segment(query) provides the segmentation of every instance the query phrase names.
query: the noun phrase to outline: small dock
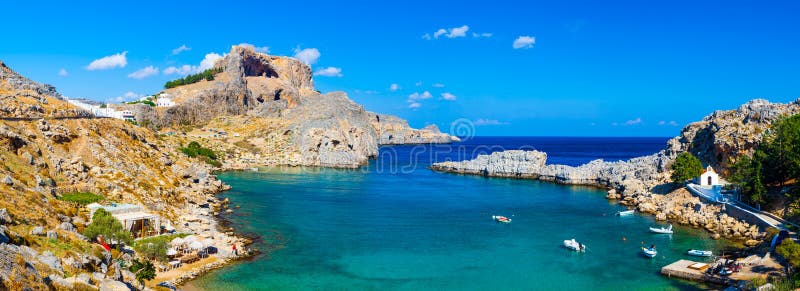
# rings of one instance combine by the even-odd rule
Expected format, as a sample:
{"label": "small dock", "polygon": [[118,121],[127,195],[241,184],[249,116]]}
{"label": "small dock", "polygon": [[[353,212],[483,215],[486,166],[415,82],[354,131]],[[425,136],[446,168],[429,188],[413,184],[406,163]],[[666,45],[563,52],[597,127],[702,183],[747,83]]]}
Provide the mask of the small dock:
{"label": "small dock", "polygon": [[731,285],[735,284],[737,280],[727,277],[721,276],[714,274],[707,274],[705,269],[712,267],[710,264],[688,260],[684,260],[682,259],[661,268],[661,274],[671,278],[674,277],[689,280],[724,285]]}

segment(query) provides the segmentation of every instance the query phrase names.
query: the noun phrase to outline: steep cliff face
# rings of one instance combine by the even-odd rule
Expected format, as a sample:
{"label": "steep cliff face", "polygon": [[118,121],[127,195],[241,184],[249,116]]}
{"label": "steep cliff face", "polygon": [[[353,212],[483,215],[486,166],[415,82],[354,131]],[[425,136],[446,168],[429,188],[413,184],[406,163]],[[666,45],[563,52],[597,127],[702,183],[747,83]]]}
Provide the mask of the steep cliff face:
{"label": "steep cliff face", "polygon": [[[178,105],[167,109],[154,109],[144,106],[135,107],[139,121],[159,127],[187,124],[204,127],[217,117],[247,116],[246,120],[271,123],[270,131],[279,131],[288,137],[288,145],[260,141],[265,136],[273,133],[259,134],[241,133],[236,142],[243,146],[219,144],[218,149],[232,153],[226,165],[247,166],[279,164],[339,167],[357,167],[376,155],[378,144],[451,142],[455,139],[434,129],[412,130],[405,121],[395,117],[386,117],[393,122],[385,127],[371,119],[377,115],[368,112],[341,92],[322,94],[314,90],[311,68],[294,58],[274,56],[258,53],[247,47],[233,46],[229,54],[215,63],[215,68],[222,70],[213,81],[204,81],[167,90],[164,93],[171,94]],[[382,133],[399,138],[381,140]],[[278,144],[279,148],[259,148]],[[255,137],[242,140],[242,135]]]}
{"label": "steep cliff face", "polygon": [[[197,205],[217,200],[213,195],[226,187],[211,174],[208,167],[180,153],[174,144],[166,141],[147,129],[135,126],[121,120],[92,118],[56,96],[44,95],[49,92],[30,88],[49,88],[18,82],[25,79],[4,66],[4,73],[0,78],[0,99],[7,108],[23,108],[12,115],[0,116],[0,213],[7,218],[0,218],[0,289],[27,286],[47,289],[45,277],[49,275],[63,279],[66,273],[74,274],[100,268],[102,262],[109,266],[112,262],[97,257],[98,247],[87,242],[77,231],[86,226],[88,218],[80,206],[56,199],[62,194],[83,191],[89,191],[102,195],[107,202],[129,203],[141,205],[171,221],[177,229],[193,231],[181,223],[190,215],[190,205]],[[35,106],[44,110],[26,110]]]}

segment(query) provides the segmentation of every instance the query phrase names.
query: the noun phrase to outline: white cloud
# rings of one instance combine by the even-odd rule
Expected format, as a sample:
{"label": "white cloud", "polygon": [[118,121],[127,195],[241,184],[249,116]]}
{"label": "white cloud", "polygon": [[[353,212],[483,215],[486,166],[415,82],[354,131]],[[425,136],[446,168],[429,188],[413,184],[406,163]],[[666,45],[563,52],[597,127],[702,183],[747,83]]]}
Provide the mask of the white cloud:
{"label": "white cloud", "polygon": [[447,33],[446,37],[451,38],[463,37],[466,36],[466,32],[469,30],[469,26],[465,25],[463,25],[463,26],[455,28],[450,29],[448,35]]}
{"label": "white cloud", "polygon": [[485,119],[481,118],[474,121],[473,120],[474,125],[479,126],[498,125],[502,125],[509,124],[506,122],[502,122],[498,120],[494,119]]}
{"label": "white cloud", "polygon": [[420,86],[424,83],[421,81],[419,81],[415,83],[415,86],[419,87]]}
{"label": "white cloud", "polygon": [[418,102],[409,102],[409,104],[408,108],[412,109],[416,109],[421,107],[421,104]]}
{"label": "white cloud", "polygon": [[112,99],[113,101],[118,103],[130,101],[139,99],[145,97],[144,95],[135,93],[130,91],[129,91],[120,96],[118,96]]}
{"label": "white cloud", "polygon": [[637,125],[642,123],[642,119],[641,118],[637,118],[635,119],[629,120],[624,123],[624,125],[628,126]]}
{"label": "white cloud", "polygon": [[326,68],[320,69],[315,72],[314,73],[315,76],[336,77],[342,77],[341,70],[342,72],[341,68],[332,67],[328,67]]}
{"label": "white cloud", "polygon": [[269,47],[265,46],[259,47],[252,44],[246,43],[240,43],[239,46],[246,47],[250,48],[257,52],[262,53],[268,54],[269,52]]}
{"label": "white cloud", "polygon": [[527,36],[519,36],[513,43],[513,48],[516,49],[527,49],[532,48],[535,43],[535,37]]}
{"label": "white cloud", "polygon": [[432,85],[433,87],[437,88],[441,88],[445,87],[445,85],[440,83],[436,83]]}
{"label": "white cloud", "polygon": [[187,45],[183,44],[181,46],[172,50],[172,55],[177,55],[181,53],[182,52],[191,50],[191,48],[186,46]]}
{"label": "white cloud", "polygon": [[159,73],[159,69],[155,67],[151,66],[146,67],[129,74],[128,75],[129,78],[138,79],[142,79],[147,78],[147,77],[156,75]]}
{"label": "white cloud", "polygon": [[447,30],[440,28],[440,29],[433,33],[433,37],[436,38],[447,33]]}
{"label": "white cloud", "polygon": [[[437,39],[442,36],[444,36],[448,38],[452,38],[465,37],[469,29],[469,26],[463,25],[464,26],[447,29],[441,28],[431,34],[427,33],[422,36],[423,39],[429,40],[433,39]],[[482,33],[478,35],[483,35]],[[491,34],[488,35],[491,36]]]}
{"label": "white cloud", "polygon": [[204,59],[203,59],[198,66],[183,65],[178,67],[172,66],[166,68],[161,72],[165,75],[173,75],[171,74],[185,75],[199,73],[206,70],[213,68],[216,61],[224,57],[224,56],[213,52],[205,55]]}
{"label": "white cloud", "polygon": [[223,56],[216,53],[208,53],[201,62],[198,68],[197,72],[201,72],[205,70],[209,69],[213,67],[216,60],[221,59]]}
{"label": "white cloud", "polygon": [[180,75],[187,75],[193,72],[193,67],[188,65],[184,65],[179,67],[172,66],[165,69],[161,72],[165,75],[177,74]]}
{"label": "white cloud", "polygon": [[321,54],[320,54],[319,50],[315,48],[311,48],[303,49],[296,48],[294,57],[307,64],[307,65],[311,65],[317,62]]}
{"label": "white cloud", "polygon": [[68,73],[66,69],[62,68],[61,68],[58,73],[59,76],[63,77],[68,76]]}
{"label": "white cloud", "polygon": [[489,38],[493,36],[493,34],[491,33],[474,33],[471,35],[475,38]]}
{"label": "white cloud", "polygon": [[444,100],[453,101],[455,101],[457,97],[451,93],[445,92],[446,93],[442,93],[441,95]]}
{"label": "white cloud", "polygon": [[93,61],[85,68],[88,70],[103,70],[115,68],[117,67],[122,68],[127,65],[127,61],[126,57],[127,51],[124,52],[104,57]]}
{"label": "white cloud", "polygon": [[675,121],[668,121],[670,122],[664,121],[660,121],[659,120],[658,125],[663,126],[667,126],[665,125],[672,126],[678,126],[677,122]]}
{"label": "white cloud", "polygon": [[430,92],[426,91],[422,92],[424,93],[418,93],[416,92],[409,95],[408,98],[410,101],[413,100],[422,100],[432,98],[432,94]]}
{"label": "white cloud", "polygon": [[389,90],[393,92],[398,90],[402,88],[398,85],[399,84],[394,83],[390,85]]}

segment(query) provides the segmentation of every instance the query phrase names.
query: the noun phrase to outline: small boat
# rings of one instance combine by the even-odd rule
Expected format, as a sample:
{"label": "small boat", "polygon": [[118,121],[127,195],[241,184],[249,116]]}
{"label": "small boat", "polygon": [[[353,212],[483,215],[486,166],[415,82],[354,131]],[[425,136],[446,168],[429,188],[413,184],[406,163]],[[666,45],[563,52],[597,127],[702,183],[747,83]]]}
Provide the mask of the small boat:
{"label": "small boat", "polygon": [[725,267],[718,273],[723,276],[727,276],[731,275],[734,271],[734,269],[730,267]]}
{"label": "small boat", "polygon": [[574,238],[570,240],[564,240],[564,246],[569,249],[574,251],[581,252],[585,252],[586,248],[586,246],[582,244],[577,242]]}
{"label": "small boat", "polygon": [[691,249],[687,251],[687,254],[693,256],[705,257],[709,257],[713,255],[712,252],[713,251],[705,250],[697,250]]}
{"label": "small boat", "polygon": [[617,216],[625,216],[634,214],[635,210],[625,210],[627,211],[623,211],[617,212]]}
{"label": "small boat", "polygon": [[673,233],[672,226],[670,223],[669,227],[665,228],[666,227],[655,228],[657,227],[651,227],[649,228],[651,232],[655,233],[664,234],[671,234]]}
{"label": "small boat", "polygon": [[654,246],[650,247],[651,248],[642,247],[642,254],[647,257],[650,258],[654,258],[657,254],[657,252]]}
{"label": "small boat", "polygon": [[511,221],[511,219],[504,216],[500,216],[494,215],[496,216],[492,216],[492,219],[498,222],[505,223],[510,223]]}

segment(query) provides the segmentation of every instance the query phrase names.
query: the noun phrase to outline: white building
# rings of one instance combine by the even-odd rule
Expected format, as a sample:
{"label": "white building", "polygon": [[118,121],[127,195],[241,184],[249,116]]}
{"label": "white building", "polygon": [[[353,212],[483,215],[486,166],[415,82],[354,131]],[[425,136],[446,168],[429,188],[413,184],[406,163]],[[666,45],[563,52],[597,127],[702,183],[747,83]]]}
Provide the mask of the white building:
{"label": "white building", "polygon": [[704,172],[698,177],[696,182],[701,186],[706,187],[711,187],[720,185],[719,175],[717,174],[711,166],[708,166]]}
{"label": "white building", "polygon": [[97,203],[93,203],[86,206],[90,211],[91,218],[97,210],[102,208],[108,212],[121,223],[126,230],[131,232],[134,238],[141,238],[161,234],[162,220],[158,215],[146,212],[142,206],[129,204],[119,204],[113,203],[109,205],[101,205]]}
{"label": "white building", "polygon": [[161,94],[159,98],[156,101],[157,108],[158,107],[171,107],[175,105],[175,103],[168,97],[163,97],[167,94]]}

